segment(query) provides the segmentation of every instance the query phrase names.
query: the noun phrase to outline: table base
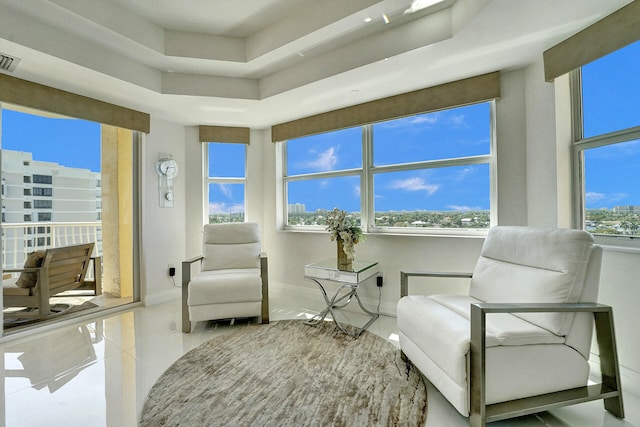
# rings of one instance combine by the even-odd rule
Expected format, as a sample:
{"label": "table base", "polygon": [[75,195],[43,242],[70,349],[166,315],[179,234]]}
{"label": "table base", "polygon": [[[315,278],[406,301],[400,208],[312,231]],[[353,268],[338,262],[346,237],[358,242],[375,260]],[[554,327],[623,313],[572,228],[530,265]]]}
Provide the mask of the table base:
{"label": "table base", "polygon": [[[320,289],[327,305],[324,310],[310,319],[305,323],[309,325],[316,325],[324,321],[329,312],[333,320],[336,325],[343,333],[354,337],[358,337],[379,317],[379,313],[370,311],[364,306],[357,293],[358,285],[345,283],[338,288],[332,298],[329,300],[326,290],[319,280],[309,277],[306,279],[313,281]],[[347,331],[341,323],[337,319],[333,310],[344,308],[350,303],[352,299],[356,300],[362,311],[371,316],[371,319],[354,333]],[[350,288],[347,293],[338,298],[339,294],[346,288]]]}

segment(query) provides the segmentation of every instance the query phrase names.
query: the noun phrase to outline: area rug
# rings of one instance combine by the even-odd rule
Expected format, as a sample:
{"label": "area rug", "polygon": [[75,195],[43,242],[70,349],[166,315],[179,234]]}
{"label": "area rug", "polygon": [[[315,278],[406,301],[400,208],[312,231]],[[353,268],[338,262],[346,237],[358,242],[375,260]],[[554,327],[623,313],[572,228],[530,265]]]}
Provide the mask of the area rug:
{"label": "area rug", "polygon": [[310,326],[298,319],[244,327],[228,335],[215,338],[192,350],[176,361],[159,379],[151,389],[143,407],[140,426],[394,426],[423,426],[426,418],[426,389],[419,373],[401,359],[399,350],[382,338],[368,332],[355,339],[337,330],[332,322],[324,322],[318,326]]}

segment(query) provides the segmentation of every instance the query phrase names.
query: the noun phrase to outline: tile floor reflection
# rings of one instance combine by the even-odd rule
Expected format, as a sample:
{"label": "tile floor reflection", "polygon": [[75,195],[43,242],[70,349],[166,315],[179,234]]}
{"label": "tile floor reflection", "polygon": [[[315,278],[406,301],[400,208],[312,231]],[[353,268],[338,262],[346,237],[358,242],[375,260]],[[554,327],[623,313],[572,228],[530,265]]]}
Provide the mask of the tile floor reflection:
{"label": "tile floor reflection", "polygon": [[[2,343],[4,380],[1,391],[3,397],[0,424],[8,427],[47,426],[135,426],[147,393],[160,375],[180,356],[204,342],[248,325],[248,321],[238,321],[232,326],[228,322],[201,322],[195,325],[191,334],[180,333],[180,309],[179,300],[150,307],[139,308],[113,315]],[[628,394],[624,396],[627,419],[619,420],[604,411],[601,401],[577,405],[518,419],[492,423],[491,426],[565,426],[594,427],[640,426],[640,399]],[[278,320],[308,317],[322,308],[319,295],[317,301],[302,301],[288,293],[273,289],[271,296],[271,320]],[[459,415],[434,388],[428,385],[428,427],[455,427],[468,425],[467,419]],[[368,329],[398,346],[397,333],[394,318],[382,316]],[[368,318],[355,313],[343,312],[343,321],[357,325],[364,324]]]}

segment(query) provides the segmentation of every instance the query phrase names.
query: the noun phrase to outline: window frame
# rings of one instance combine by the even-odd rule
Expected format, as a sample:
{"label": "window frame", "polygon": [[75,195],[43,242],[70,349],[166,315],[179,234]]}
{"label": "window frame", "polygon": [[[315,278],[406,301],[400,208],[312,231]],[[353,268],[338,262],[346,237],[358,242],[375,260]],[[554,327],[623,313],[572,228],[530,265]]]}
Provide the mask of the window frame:
{"label": "window frame", "polygon": [[[614,145],[640,139],[640,126],[633,127],[584,138],[584,121],[582,91],[582,76],[581,67],[570,72],[569,76],[572,119],[572,141],[571,146],[572,162],[573,198],[573,227],[585,231],[586,217],[584,154],[586,150]],[[598,244],[613,246],[623,246],[640,248],[640,236],[618,235],[611,235],[591,233]]]}
{"label": "window frame", "polygon": [[[244,208],[243,215],[243,222],[247,222],[248,207],[247,194],[248,157],[248,144],[231,142],[207,141],[208,142],[203,142],[204,160],[203,166],[205,179],[204,182],[204,198],[205,202],[204,207],[205,223],[209,224],[211,215],[209,211],[210,184],[243,184],[244,188],[243,193],[243,204]],[[209,176],[209,165],[210,155],[209,144],[238,144],[244,146],[244,177],[215,177]]]}
{"label": "window frame", "polygon": [[[374,198],[373,182],[376,174],[405,171],[433,169],[455,166],[486,164],[489,166],[489,205],[490,227],[497,224],[497,172],[496,159],[497,155],[496,118],[496,100],[492,99],[461,105],[452,106],[443,110],[451,110],[469,105],[489,103],[489,153],[484,155],[468,156],[381,165],[374,166],[374,157],[373,124],[357,126],[362,129],[361,151],[362,155],[362,168],[356,168],[308,173],[289,176],[287,168],[288,162],[287,145],[288,141],[281,142],[282,188],[281,208],[283,213],[282,228],[287,231],[319,231],[324,230],[324,226],[298,225],[288,225],[288,183],[307,180],[352,176],[360,176],[360,219],[363,232],[368,234],[411,235],[435,235],[478,236],[486,235],[488,228],[437,228],[415,227],[384,227],[375,225]],[[425,113],[419,113],[411,116],[419,115]]]}

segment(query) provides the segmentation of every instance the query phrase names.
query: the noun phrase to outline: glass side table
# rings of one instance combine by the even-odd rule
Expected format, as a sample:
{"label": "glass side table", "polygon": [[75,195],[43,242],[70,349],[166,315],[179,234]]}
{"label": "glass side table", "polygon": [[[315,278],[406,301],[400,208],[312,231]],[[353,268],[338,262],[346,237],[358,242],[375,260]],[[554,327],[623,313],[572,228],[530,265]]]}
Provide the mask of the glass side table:
{"label": "glass side table", "polygon": [[[316,325],[323,321],[329,313],[337,327],[345,334],[358,337],[379,317],[379,312],[370,311],[364,306],[357,293],[359,285],[366,280],[381,273],[378,262],[362,261],[353,261],[351,271],[338,270],[336,258],[305,265],[304,274],[305,279],[313,282],[319,287],[326,304],[326,308],[305,323],[312,325]],[[346,307],[354,298],[362,310],[371,317],[366,324],[354,333],[348,332],[336,318],[334,310]],[[321,281],[323,280],[341,283],[330,299]]]}

